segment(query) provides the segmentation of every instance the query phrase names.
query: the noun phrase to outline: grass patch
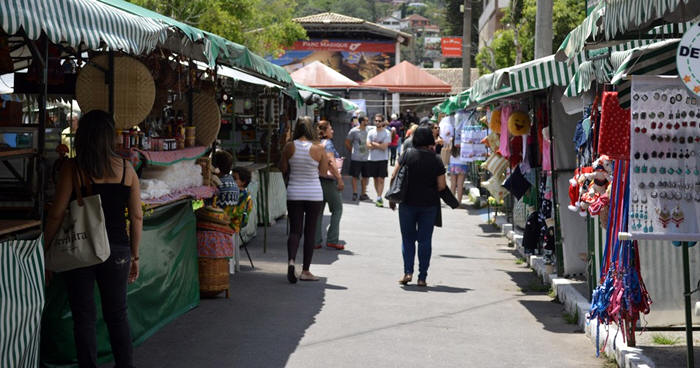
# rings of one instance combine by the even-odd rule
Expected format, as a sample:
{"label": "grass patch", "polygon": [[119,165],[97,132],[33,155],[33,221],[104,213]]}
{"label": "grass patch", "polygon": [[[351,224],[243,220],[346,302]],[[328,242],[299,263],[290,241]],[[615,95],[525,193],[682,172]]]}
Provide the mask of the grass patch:
{"label": "grass patch", "polygon": [[618,366],[617,362],[615,358],[607,354],[603,353],[600,358],[605,360],[602,366],[604,368],[618,368]]}
{"label": "grass patch", "polygon": [[680,341],[680,337],[670,338],[664,335],[660,334],[653,334],[652,337],[653,342],[658,345],[674,345]]}
{"label": "grass patch", "polygon": [[553,299],[557,299],[557,296],[555,291],[551,286],[548,293],[548,296]]}
{"label": "grass patch", "polygon": [[533,292],[542,293],[547,292],[551,289],[550,288],[549,286],[544,284],[538,279],[532,279],[526,286],[521,288],[521,291],[525,293],[529,292]]}
{"label": "grass patch", "polygon": [[517,265],[521,265],[525,263],[525,259],[523,258],[518,258],[515,260],[515,264]]}
{"label": "grass patch", "polygon": [[565,312],[564,314],[563,312],[563,318],[566,322],[568,324],[577,324],[579,319],[578,310],[576,310],[576,311],[573,315]]}

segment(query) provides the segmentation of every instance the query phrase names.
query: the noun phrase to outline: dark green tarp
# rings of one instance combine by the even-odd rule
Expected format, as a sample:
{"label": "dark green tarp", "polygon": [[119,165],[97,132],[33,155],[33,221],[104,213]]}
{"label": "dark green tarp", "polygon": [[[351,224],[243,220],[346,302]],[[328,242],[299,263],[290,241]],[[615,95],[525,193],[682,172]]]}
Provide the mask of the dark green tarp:
{"label": "dark green tarp", "polygon": [[[144,218],[143,234],[140,246],[140,275],[138,280],[128,288],[128,313],[134,344],[139,344],[151,336],[163,326],[199,304],[198,267],[196,241],[196,219],[192,210],[191,201],[187,200],[156,209],[150,216]],[[64,279],[57,273],[46,291],[46,307],[44,311],[42,323],[41,359],[44,364],[51,366],[69,365],[74,362],[75,354],[72,325],[72,318],[65,290]],[[108,335],[102,316],[98,289],[94,288],[98,307],[98,354],[100,362],[106,362],[112,359]]]}

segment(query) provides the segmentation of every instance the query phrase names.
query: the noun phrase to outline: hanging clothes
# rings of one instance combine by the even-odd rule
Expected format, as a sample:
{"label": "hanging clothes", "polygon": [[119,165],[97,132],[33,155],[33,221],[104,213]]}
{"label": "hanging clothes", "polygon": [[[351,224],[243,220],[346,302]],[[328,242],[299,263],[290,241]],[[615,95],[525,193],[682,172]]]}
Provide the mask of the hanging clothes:
{"label": "hanging clothes", "polygon": [[511,156],[509,144],[509,136],[508,125],[507,123],[510,116],[514,109],[513,106],[507,104],[501,107],[501,119],[500,144],[499,151],[503,157],[508,158]]}
{"label": "hanging clothes", "polygon": [[603,93],[601,118],[599,135],[598,150],[599,155],[607,155],[611,158],[621,160],[629,160],[630,144],[630,123],[631,117],[629,109],[622,109],[619,104],[617,92],[612,92],[608,91]]}

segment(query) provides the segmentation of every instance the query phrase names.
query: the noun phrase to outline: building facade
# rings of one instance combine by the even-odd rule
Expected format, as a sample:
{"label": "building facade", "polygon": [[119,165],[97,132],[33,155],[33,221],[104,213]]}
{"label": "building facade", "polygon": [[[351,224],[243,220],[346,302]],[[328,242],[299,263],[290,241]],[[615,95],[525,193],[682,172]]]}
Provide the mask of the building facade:
{"label": "building facade", "polygon": [[501,20],[503,16],[503,10],[510,6],[510,0],[483,0],[483,12],[479,19],[479,46],[480,48],[491,43],[492,40],[496,31],[503,28],[501,24]]}

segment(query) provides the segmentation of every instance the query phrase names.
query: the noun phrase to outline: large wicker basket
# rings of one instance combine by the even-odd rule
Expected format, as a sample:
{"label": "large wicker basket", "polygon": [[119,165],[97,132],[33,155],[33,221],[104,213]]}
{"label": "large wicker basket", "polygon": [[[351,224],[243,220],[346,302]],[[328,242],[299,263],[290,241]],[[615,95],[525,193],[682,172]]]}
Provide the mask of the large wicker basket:
{"label": "large wicker basket", "polygon": [[204,297],[215,297],[223,291],[226,293],[226,298],[229,298],[229,260],[225,258],[205,258],[199,257],[199,273],[200,295]]}

